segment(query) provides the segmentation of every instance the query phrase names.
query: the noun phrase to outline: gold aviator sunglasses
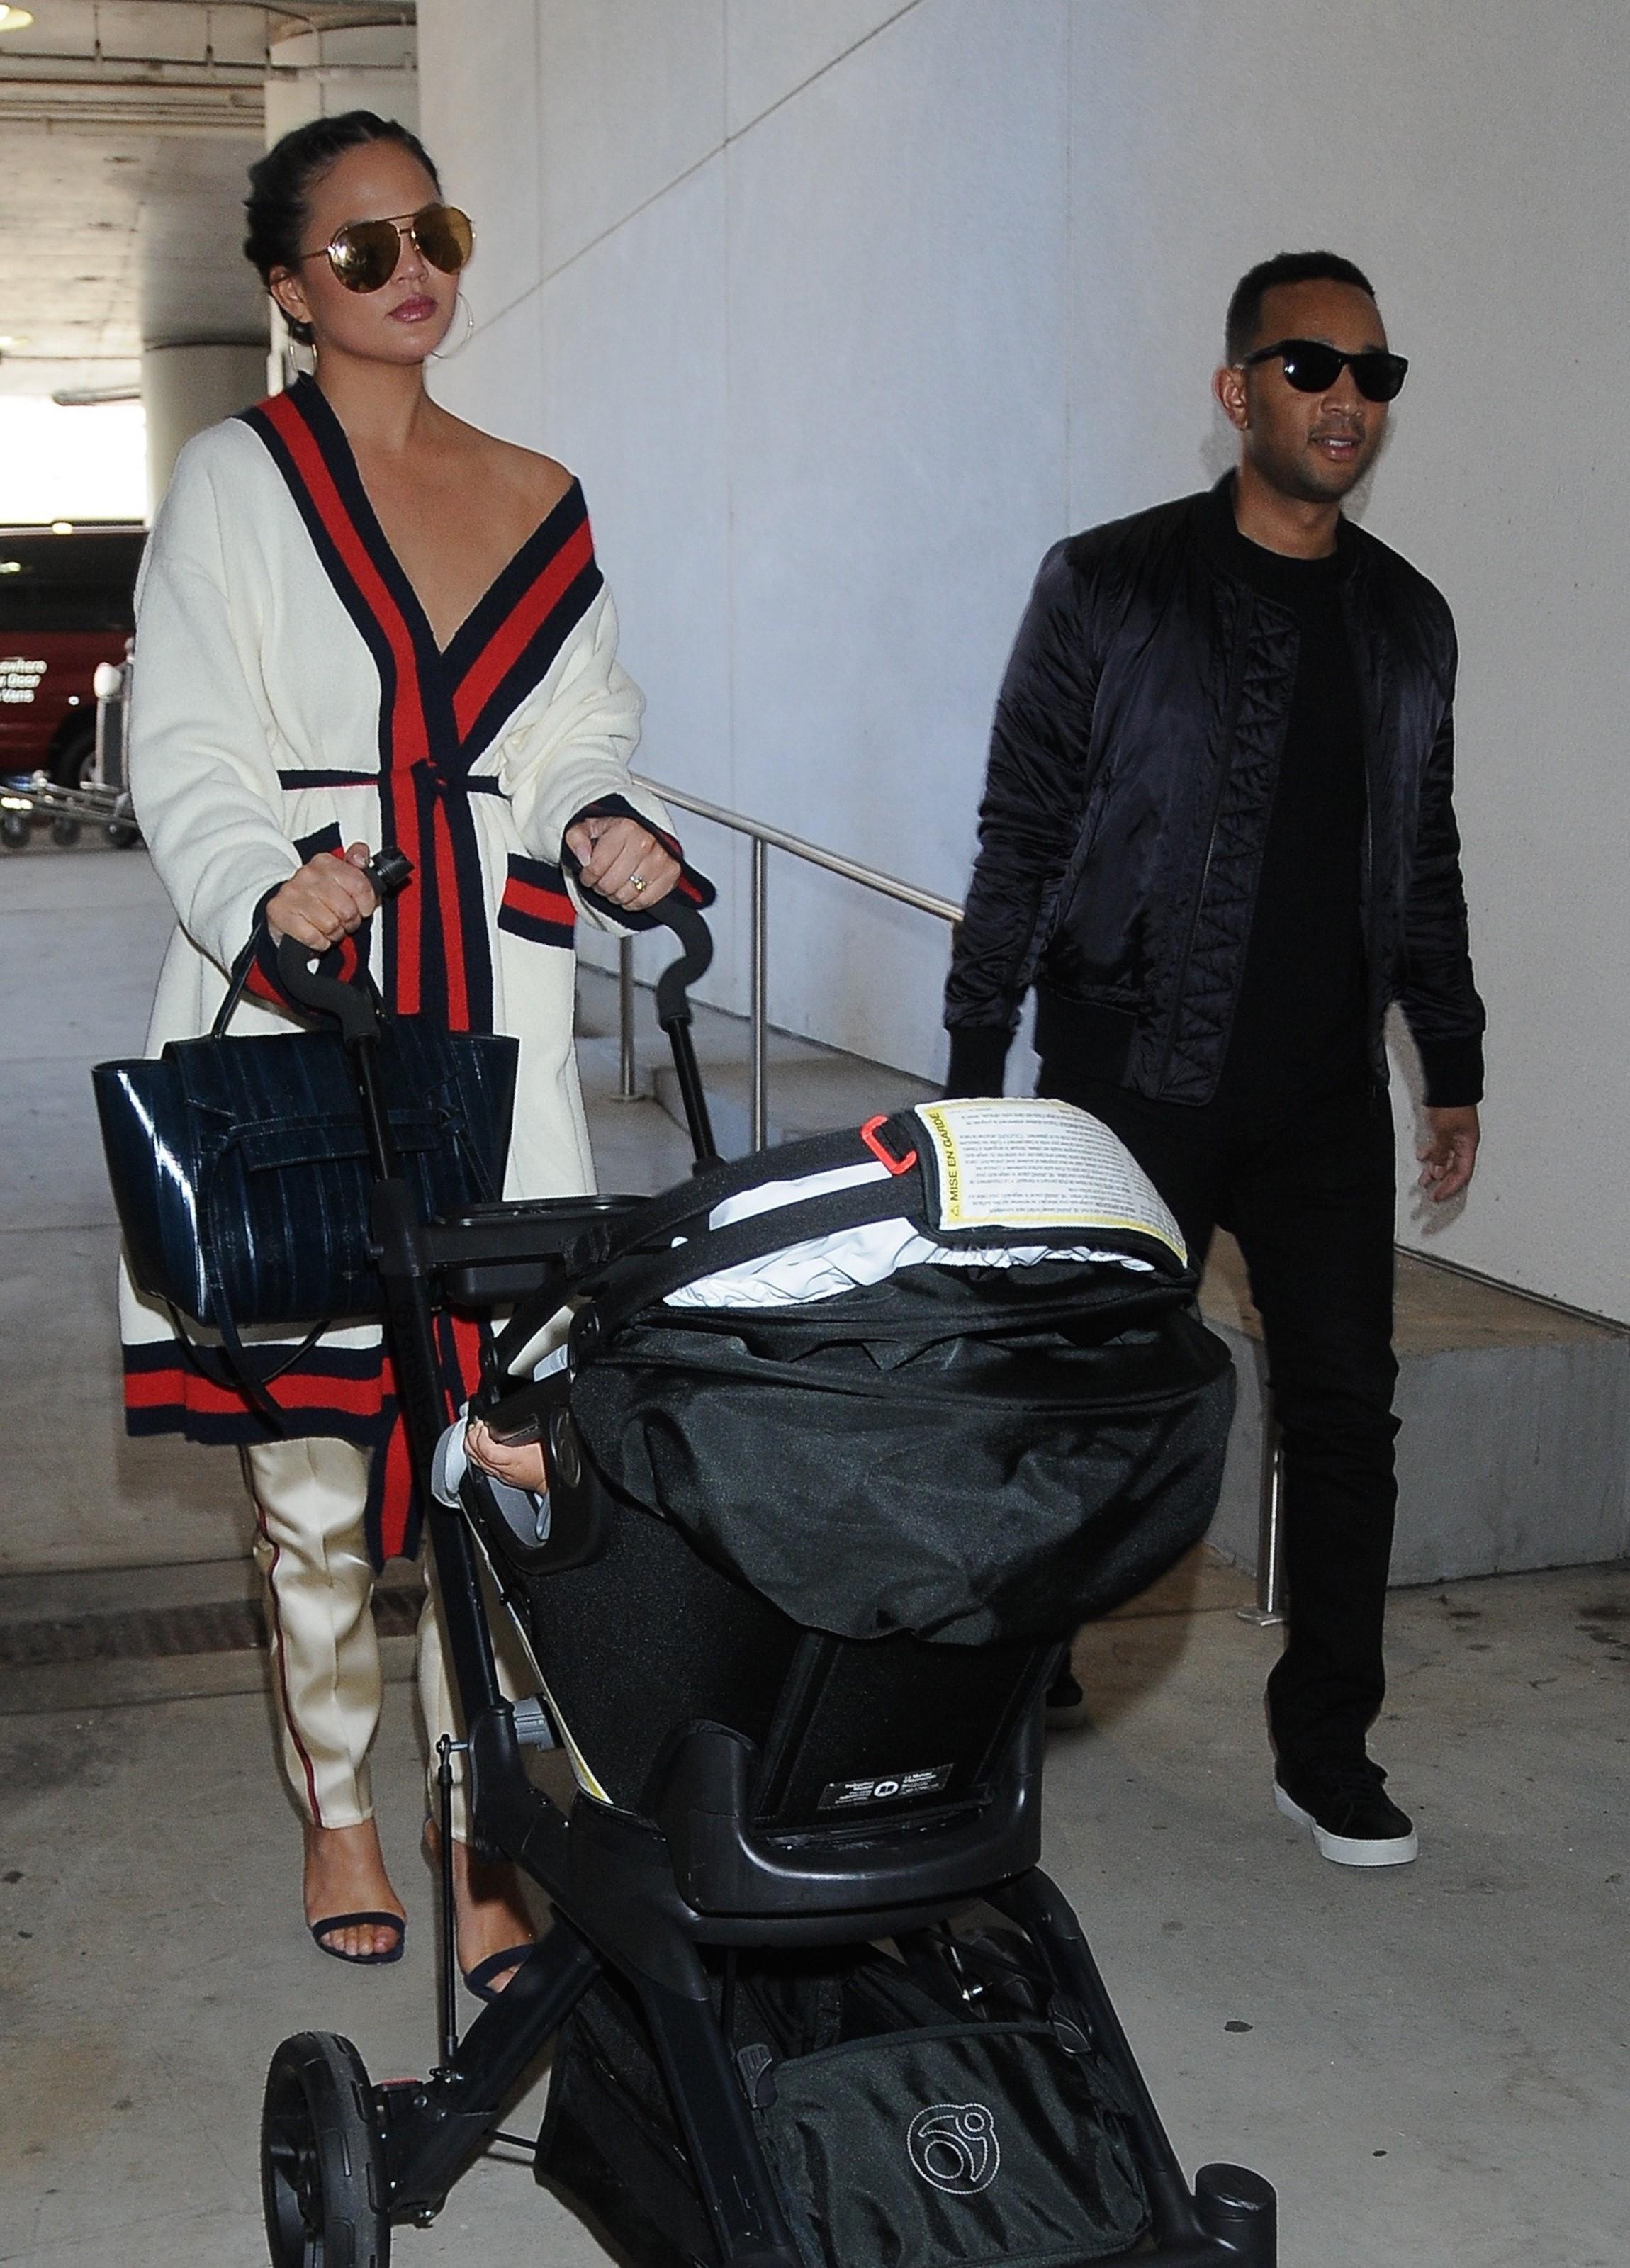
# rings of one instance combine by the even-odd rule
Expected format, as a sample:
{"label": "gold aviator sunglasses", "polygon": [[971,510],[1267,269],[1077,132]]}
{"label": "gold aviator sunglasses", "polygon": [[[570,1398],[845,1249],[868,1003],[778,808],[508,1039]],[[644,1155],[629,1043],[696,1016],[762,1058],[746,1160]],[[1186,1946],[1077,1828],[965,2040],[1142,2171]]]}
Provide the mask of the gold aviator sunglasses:
{"label": "gold aviator sunglasses", "polygon": [[436,201],[405,217],[346,222],[326,245],[299,256],[299,262],[325,256],[337,282],[354,293],[369,294],[384,287],[393,277],[400,256],[401,238],[408,236],[430,264],[443,273],[456,276],[469,261],[474,248],[474,230],[468,217],[459,209]]}

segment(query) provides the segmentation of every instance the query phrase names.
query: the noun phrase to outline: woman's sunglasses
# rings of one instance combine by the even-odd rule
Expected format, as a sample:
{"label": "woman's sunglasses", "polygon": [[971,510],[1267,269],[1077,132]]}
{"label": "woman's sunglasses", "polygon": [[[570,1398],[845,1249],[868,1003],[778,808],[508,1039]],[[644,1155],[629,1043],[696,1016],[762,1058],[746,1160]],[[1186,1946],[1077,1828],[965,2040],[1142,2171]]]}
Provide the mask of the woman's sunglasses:
{"label": "woman's sunglasses", "polygon": [[389,283],[399,263],[402,237],[408,237],[429,263],[444,274],[457,275],[471,257],[474,246],[473,225],[462,210],[435,202],[406,217],[347,222],[325,246],[299,256],[301,261],[324,255],[339,284],[359,295],[376,291]]}
{"label": "woman's sunglasses", "polygon": [[1391,401],[1400,393],[1408,367],[1406,358],[1384,350],[1370,350],[1346,355],[1325,342],[1289,338],[1259,349],[1243,358],[1240,367],[1246,368],[1279,357],[1286,380],[1295,390],[1310,394],[1324,394],[1335,386],[1344,367],[1350,369],[1360,395],[1373,402]]}

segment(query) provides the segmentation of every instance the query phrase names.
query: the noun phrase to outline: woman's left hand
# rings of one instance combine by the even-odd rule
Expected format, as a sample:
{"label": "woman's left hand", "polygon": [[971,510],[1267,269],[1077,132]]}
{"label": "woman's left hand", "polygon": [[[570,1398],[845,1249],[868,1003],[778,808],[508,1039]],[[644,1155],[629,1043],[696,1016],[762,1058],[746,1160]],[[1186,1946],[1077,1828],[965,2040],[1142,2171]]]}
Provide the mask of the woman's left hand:
{"label": "woman's left hand", "polygon": [[673,887],[680,873],[679,863],[659,840],[640,823],[626,817],[590,817],[581,820],[566,831],[565,842],[580,862],[579,880],[585,887],[628,909],[642,909],[658,903]]}

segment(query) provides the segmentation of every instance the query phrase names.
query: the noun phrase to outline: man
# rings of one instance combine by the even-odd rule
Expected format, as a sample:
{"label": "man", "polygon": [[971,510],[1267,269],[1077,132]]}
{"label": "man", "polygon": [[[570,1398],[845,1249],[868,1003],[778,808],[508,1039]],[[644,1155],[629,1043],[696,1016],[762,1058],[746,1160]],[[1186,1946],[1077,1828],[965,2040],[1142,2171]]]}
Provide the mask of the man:
{"label": "man", "polygon": [[1343,519],[1340,504],[1375,460],[1406,364],[1391,352],[1370,284],[1350,261],[1311,252],[1278,256],[1247,273],[1233,294],[1215,394],[1241,438],[1238,468],[1211,490],[1068,539],[1044,560],[997,703],[975,870],[947,990],[951,1094],[996,1094],[1024,994],[1035,984],[1040,1091],[1090,1109],[1128,1144],[1178,1218],[1198,1267],[1218,1221],[1238,1238],[1260,1314],[1286,1460],[1288,1641],[1267,1689],[1277,1803],[1338,1863],[1406,1863],[1418,1842],[1365,1746],[1384,1691],[1381,1636],[1394,1511],[1391,1320],[1394,1167],[1382,1021],[1396,999],[1415,1038],[1427,1086],[1421,1184],[1440,1204],[1465,1189],[1478,1151],[1483,1011],[1472,982],[1451,789],[1455,632],[1441,594],[1395,553]]}

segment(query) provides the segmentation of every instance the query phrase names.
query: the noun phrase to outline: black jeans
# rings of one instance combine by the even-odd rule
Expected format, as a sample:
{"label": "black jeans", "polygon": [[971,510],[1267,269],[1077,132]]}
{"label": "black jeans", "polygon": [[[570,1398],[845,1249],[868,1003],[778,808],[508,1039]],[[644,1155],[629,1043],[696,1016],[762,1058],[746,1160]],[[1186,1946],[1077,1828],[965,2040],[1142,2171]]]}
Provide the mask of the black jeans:
{"label": "black jeans", "polygon": [[1394,1211],[1393,1130],[1384,1093],[1366,1080],[1355,1081],[1259,1130],[1213,1122],[1213,1115],[1149,1101],[1112,1084],[1063,1079],[1044,1064],[1038,1089],[1093,1112],[1127,1143],[1178,1218],[1197,1268],[1219,1223],[1237,1237],[1264,1329],[1269,1378],[1284,1441],[1288,1641],[1267,1687],[1269,1727],[1281,1766],[1359,1756],[1384,1695],[1382,1633],[1395,1509],[1392,1320]]}

